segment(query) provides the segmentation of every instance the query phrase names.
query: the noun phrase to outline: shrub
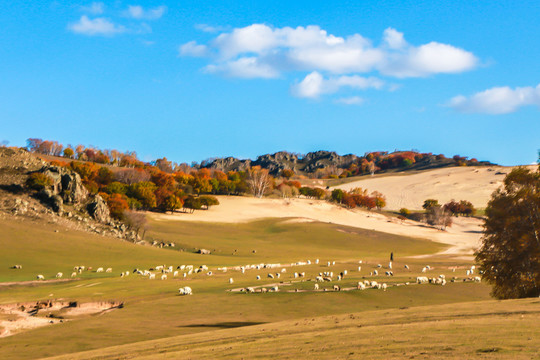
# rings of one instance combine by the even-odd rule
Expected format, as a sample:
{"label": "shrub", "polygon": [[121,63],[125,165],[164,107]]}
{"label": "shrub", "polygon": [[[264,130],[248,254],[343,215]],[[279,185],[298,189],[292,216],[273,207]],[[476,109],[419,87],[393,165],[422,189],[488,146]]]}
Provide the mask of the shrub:
{"label": "shrub", "polygon": [[410,215],[410,210],[409,210],[406,208],[401,208],[399,211],[399,212],[402,216],[407,217]]}
{"label": "shrub", "polygon": [[38,191],[53,185],[53,180],[49,177],[46,175],[42,173],[34,173],[30,175],[26,181],[26,185],[30,188]]}

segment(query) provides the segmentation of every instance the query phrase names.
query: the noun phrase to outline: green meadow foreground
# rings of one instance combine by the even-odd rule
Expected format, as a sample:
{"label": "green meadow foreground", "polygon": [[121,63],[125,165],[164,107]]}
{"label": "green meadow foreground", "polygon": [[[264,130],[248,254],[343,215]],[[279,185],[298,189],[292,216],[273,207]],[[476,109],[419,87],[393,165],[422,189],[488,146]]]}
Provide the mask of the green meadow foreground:
{"label": "green meadow foreground", "polygon": [[[146,239],[175,244],[174,248],[136,245],[128,242],[64,228],[56,223],[9,217],[0,218],[0,283],[0,305],[21,304],[28,306],[39,301],[68,304],[77,310],[87,304],[93,311],[75,313],[68,305],[42,310],[36,317],[41,326],[23,326],[18,314],[0,314],[0,359],[29,359],[64,355],[66,359],[121,358],[302,358],[383,358],[394,357],[468,358],[487,355],[493,358],[533,358],[540,350],[540,300],[494,301],[490,299],[488,286],[474,281],[463,281],[472,264],[470,259],[445,252],[449,246],[427,240],[331,223],[303,222],[288,218],[271,218],[235,223],[178,221],[169,217],[151,216]],[[206,265],[212,273],[172,274],[162,281],[158,270],[155,280],[133,273],[134,269],[149,269],[161,265],[176,267],[190,264],[196,266]],[[445,274],[447,285],[416,284],[416,276],[438,277]],[[387,291],[375,289],[357,290],[357,282],[366,280],[387,284]],[[280,263],[276,268],[247,269],[243,274],[235,265]],[[318,292],[314,288],[316,275],[332,271],[334,281],[321,283]],[[250,293],[237,291],[245,287],[270,288],[277,285],[280,292]],[[193,288],[193,296],[178,296],[178,289],[184,286]],[[393,276],[386,276],[390,252],[394,253]],[[74,266],[93,267],[71,278]],[[211,255],[196,254],[195,249],[210,249]],[[336,281],[337,274],[348,270],[342,281]],[[96,272],[98,267],[112,268],[112,272]],[[312,264],[295,266],[290,264],[308,260]],[[37,274],[43,274],[45,281],[35,281]],[[294,277],[295,272],[305,272],[305,277]],[[21,264],[23,269],[9,269],[15,264]],[[62,279],[54,279],[58,271],[63,273]],[[336,283],[343,291],[332,291]],[[427,264],[432,269],[422,273]],[[126,270],[130,276],[119,277]],[[229,267],[226,272],[217,268]]]}

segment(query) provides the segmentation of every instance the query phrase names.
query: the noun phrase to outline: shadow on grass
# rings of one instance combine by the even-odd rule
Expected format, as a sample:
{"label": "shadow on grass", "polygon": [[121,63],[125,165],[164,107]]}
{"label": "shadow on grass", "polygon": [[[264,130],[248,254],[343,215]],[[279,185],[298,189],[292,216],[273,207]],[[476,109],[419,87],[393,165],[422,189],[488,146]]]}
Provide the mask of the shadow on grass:
{"label": "shadow on grass", "polygon": [[207,328],[224,328],[222,329],[234,328],[264,324],[266,323],[264,322],[221,322],[221,323],[199,324],[193,324],[184,326],[180,326],[178,327],[195,328],[200,328],[198,327]]}

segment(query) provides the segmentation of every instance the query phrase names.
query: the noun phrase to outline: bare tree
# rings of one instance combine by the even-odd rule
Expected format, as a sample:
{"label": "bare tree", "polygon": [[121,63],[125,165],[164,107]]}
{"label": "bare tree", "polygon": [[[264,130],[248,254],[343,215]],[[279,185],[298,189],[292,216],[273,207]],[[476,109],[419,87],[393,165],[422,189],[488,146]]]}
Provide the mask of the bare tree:
{"label": "bare tree", "polygon": [[143,239],[145,234],[148,227],[148,225],[146,217],[144,213],[131,211],[124,211],[124,220],[127,226],[131,229],[135,231],[138,236],[141,229],[143,231]]}
{"label": "bare tree", "polygon": [[250,189],[254,196],[259,198],[263,196],[270,185],[271,184],[270,179],[269,171],[267,169],[263,169],[262,170],[260,166],[256,166],[251,168],[247,171],[247,183]]}

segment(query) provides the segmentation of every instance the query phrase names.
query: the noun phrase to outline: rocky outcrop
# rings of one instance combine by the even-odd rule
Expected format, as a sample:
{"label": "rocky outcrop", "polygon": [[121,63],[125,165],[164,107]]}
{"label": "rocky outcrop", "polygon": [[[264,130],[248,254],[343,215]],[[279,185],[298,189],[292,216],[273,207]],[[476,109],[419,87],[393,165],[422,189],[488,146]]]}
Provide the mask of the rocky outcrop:
{"label": "rocky outcrop", "polygon": [[107,224],[111,221],[110,212],[108,207],[106,203],[100,195],[96,195],[94,201],[90,202],[87,206],[87,210],[90,216],[91,216],[97,221],[101,223]]}
{"label": "rocky outcrop", "polygon": [[74,204],[79,204],[85,202],[88,198],[88,192],[84,186],[80,177],[77,173],[68,169],[61,167],[52,166],[43,168],[39,170],[53,180],[52,190],[54,195],[59,195],[65,203]]}

